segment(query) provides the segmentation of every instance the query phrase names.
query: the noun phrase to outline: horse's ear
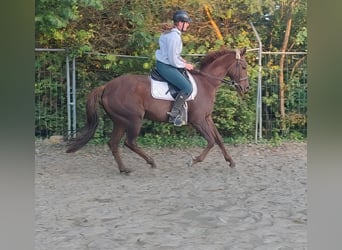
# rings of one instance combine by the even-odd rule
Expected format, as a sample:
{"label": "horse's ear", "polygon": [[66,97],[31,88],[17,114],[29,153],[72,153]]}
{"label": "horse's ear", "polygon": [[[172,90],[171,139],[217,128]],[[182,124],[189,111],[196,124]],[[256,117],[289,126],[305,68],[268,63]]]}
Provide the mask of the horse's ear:
{"label": "horse's ear", "polygon": [[245,51],[247,50],[245,46],[244,48],[240,50],[240,56],[242,56],[247,52]]}

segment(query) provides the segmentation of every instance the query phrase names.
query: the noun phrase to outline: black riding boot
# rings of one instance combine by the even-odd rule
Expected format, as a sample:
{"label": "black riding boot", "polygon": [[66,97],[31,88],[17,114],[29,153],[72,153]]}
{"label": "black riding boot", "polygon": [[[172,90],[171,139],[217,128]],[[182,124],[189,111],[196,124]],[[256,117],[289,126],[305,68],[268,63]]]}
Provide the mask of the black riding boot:
{"label": "black riding boot", "polygon": [[174,123],[175,126],[181,126],[186,124],[185,116],[184,112],[185,112],[184,104],[188,96],[181,92],[176,96],[171,112],[168,112],[166,113],[170,115],[169,121],[173,123]]}

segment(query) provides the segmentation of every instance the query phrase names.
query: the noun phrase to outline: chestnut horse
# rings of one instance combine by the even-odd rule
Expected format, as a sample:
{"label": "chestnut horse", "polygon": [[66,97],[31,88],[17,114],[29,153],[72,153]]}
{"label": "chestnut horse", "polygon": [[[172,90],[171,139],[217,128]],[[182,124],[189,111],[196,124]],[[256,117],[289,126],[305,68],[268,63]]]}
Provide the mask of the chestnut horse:
{"label": "chestnut horse", "polygon": [[[106,84],[95,88],[89,95],[87,99],[86,110],[87,117],[85,126],[81,132],[76,138],[72,139],[66,153],[74,152],[78,150],[90,141],[97,129],[98,123],[97,105],[100,104],[111,119],[113,123],[113,128],[108,145],[118,166],[120,172],[129,173],[131,170],[124,165],[120,155],[119,148],[122,137],[126,134],[124,143],[127,147],[140,156],[152,167],[156,167],[154,159],[148,155],[137,145],[136,140],[140,132],[143,119],[149,119],[153,121],[164,122],[168,122],[169,118],[167,112],[171,110],[172,105],[172,101],[155,99],[151,94],[151,81],[149,76],[145,75],[139,75],[125,74],[113,79]],[[220,148],[226,161],[229,162],[230,167],[234,167],[235,163],[225,148],[223,140],[216,127],[213,121],[212,116],[216,93],[222,81],[233,85],[241,96],[249,89],[249,84],[247,74],[247,64],[245,58],[246,48],[233,50],[223,49],[209,53],[202,60],[198,70],[194,70],[190,72],[197,84],[197,96],[192,100],[188,100],[188,122],[207,140],[207,145],[200,155],[192,159],[192,165],[203,161],[210,150],[216,143]],[[227,75],[231,80],[224,79]]]}

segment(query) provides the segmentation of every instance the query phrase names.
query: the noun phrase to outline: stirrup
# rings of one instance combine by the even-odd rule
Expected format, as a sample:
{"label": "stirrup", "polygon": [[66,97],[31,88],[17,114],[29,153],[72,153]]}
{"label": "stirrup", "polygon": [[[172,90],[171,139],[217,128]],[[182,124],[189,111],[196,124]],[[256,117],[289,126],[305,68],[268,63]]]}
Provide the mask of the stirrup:
{"label": "stirrup", "polygon": [[187,124],[185,120],[182,119],[182,115],[178,115],[178,116],[174,118],[173,122],[175,126],[182,126]]}
{"label": "stirrup", "polygon": [[180,111],[178,110],[172,110],[166,113],[168,114],[168,115],[173,118],[178,117],[176,116],[180,115]]}

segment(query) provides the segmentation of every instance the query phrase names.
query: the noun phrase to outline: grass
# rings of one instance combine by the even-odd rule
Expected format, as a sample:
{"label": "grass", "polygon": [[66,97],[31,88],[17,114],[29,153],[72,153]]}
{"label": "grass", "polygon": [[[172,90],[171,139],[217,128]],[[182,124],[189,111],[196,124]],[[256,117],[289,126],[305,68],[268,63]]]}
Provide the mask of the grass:
{"label": "grass", "polygon": [[[174,148],[205,147],[207,143],[205,139],[198,135],[187,136],[181,135],[160,135],[146,134],[146,135],[138,137],[137,141],[138,145],[142,147],[157,148]],[[284,142],[305,142],[307,138],[299,137],[283,137],[277,136],[270,139],[258,139],[257,144],[266,144],[270,145],[275,146],[279,145]],[[224,144],[235,145],[244,144],[255,143],[255,138],[239,137],[241,138],[223,138]],[[96,138],[98,139],[93,139],[88,143],[97,145],[106,144],[110,138]]]}

